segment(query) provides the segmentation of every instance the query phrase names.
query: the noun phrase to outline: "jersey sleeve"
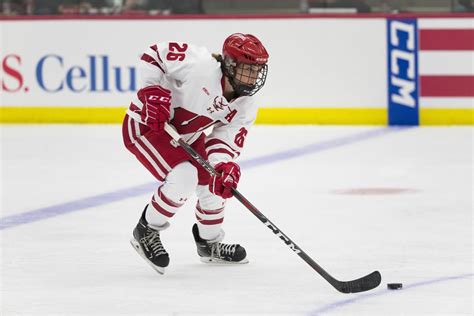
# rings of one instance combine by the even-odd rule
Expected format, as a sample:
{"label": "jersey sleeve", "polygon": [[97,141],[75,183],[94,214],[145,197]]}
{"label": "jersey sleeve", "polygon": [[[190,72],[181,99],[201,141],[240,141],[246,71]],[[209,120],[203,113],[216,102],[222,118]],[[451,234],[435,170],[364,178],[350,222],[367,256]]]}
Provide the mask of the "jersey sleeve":
{"label": "jersey sleeve", "polygon": [[[231,122],[220,122],[215,126],[210,134],[206,137],[206,141],[205,145],[209,163],[213,166],[220,162],[227,162],[232,161],[239,157],[243,149],[247,135],[256,118],[257,109],[252,100],[249,104],[241,104],[234,107],[229,107],[229,114],[226,116]],[[234,115],[232,115],[234,110],[236,111]]]}
{"label": "jersey sleeve", "polygon": [[[198,62],[199,54],[199,48],[193,46],[186,43],[178,42],[163,42],[149,46],[141,56],[138,67],[138,90],[153,85],[160,85],[166,87],[167,83],[174,80],[178,81],[185,82],[188,75],[193,69]],[[136,120],[141,121],[139,114],[143,106],[136,94],[133,98],[127,113]]]}
{"label": "jersey sleeve", "polygon": [[152,45],[143,53],[140,59],[140,88],[148,86],[162,83],[164,77],[166,76],[179,81],[185,81],[187,75],[191,70],[196,61],[196,48],[186,43],[178,42],[165,42]]}

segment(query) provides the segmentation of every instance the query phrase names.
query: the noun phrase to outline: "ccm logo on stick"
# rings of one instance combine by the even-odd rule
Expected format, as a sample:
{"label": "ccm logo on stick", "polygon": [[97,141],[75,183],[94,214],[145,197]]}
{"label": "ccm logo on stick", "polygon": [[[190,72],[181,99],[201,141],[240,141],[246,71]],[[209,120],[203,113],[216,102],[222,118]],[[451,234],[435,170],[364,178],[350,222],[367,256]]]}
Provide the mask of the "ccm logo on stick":
{"label": "ccm logo on stick", "polygon": [[282,240],[296,253],[300,253],[301,251],[291,242],[287,236],[286,236],[281,232],[274,226],[268,221],[264,222],[264,224],[268,227]]}
{"label": "ccm logo on stick", "polygon": [[413,19],[405,20],[388,20],[388,81],[389,125],[418,125],[418,38],[417,21]]}

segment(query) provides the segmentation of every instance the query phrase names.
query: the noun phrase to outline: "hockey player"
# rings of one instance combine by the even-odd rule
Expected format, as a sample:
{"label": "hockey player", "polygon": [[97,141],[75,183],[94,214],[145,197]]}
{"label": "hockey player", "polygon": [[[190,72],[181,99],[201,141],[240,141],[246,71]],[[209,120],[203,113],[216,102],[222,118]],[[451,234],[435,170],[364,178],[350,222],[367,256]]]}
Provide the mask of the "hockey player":
{"label": "hockey player", "polygon": [[[133,232],[132,244],[139,254],[159,273],[163,273],[170,260],[161,240],[161,232],[170,226],[169,221],[195,191],[198,199],[195,211],[197,222],[192,228],[198,254],[203,262],[226,263],[247,263],[246,251],[240,244],[223,244],[224,232],[222,228],[226,199],[232,197],[231,187],[236,188],[240,178],[240,167],[234,160],[240,155],[249,129],[256,117],[257,109],[252,97],[266,82],[268,54],[262,43],[254,35],[237,33],[229,36],[223,44],[222,55],[212,54],[205,48],[182,42],[164,42],[153,45],[140,57],[140,88],[131,103],[124,120],[122,130],[125,145],[161,184],[153,194]],[[200,166],[191,159],[187,154],[164,130],[164,123],[169,123],[198,153],[209,161],[219,175],[212,177]],[[213,128],[208,137],[203,132],[208,128]]]}

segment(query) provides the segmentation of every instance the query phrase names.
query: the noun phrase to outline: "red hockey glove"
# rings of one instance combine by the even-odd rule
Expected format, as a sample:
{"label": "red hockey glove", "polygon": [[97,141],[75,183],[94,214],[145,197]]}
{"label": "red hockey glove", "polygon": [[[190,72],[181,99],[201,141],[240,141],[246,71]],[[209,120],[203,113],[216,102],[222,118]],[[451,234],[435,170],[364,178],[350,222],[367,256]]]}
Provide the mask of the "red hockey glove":
{"label": "red hockey glove", "polygon": [[164,128],[164,123],[169,121],[170,116],[171,96],[171,91],[164,88],[158,85],[152,85],[139,90],[137,93],[139,100],[143,103],[143,107],[141,111],[141,117],[143,122],[153,130],[157,132],[163,132]]}
{"label": "red hockey glove", "polygon": [[225,163],[221,162],[216,165],[215,169],[218,175],[211,177],[209,181],[209,190],[214,194],[226,199],[233,196],[231,188],[237,188],[237,185],[240,178],[240,167],[236,163],[232,162],[227,162]]}

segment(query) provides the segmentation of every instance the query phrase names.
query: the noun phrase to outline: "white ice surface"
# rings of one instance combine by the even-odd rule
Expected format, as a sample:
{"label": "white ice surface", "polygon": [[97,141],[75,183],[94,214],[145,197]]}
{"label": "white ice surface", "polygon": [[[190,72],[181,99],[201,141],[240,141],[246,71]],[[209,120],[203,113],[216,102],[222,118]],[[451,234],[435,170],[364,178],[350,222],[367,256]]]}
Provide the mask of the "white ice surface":
{"label": "white ice surface", "polygon": [[[289,249],[256,218],[235,200],[229,201],[224,225],[227,241],[240,243],[246,247],[250,261],[249,265],[227,266],[205,265],[198,260],[190,229],[194,219],[194,198],[181,209],[162,238],[171,258],[171,263],[164,276],[156,274],[136,253],[128,243],[132,230],[152,192],[42,220],[1,229],[1,315],[352,315],[473,315],[473,129],[468,127],[436,127],[392,131],[376,137],[256,167],[243,168],[239,190],[285,233],[331,274],[342,280],[357,278],[378,269],[383,277],[380,288],[366,293],[344,295],[336,291]],[[82,199],[151,182],[153,178],[122,146],[120,126],[62,125],[0,126],[1,140],[1,220],[27,212],[70,202],[79,207]],[[255,158],[317,143],[344,138],[381,127],[270,127],[256,126],[250,134],[241,161],[251,161]],[[398,194],[339,194],[346,189],[411,189]],[[402,282],[406,288],[400,291],[388,291],[385,284],[390,282]]]}

